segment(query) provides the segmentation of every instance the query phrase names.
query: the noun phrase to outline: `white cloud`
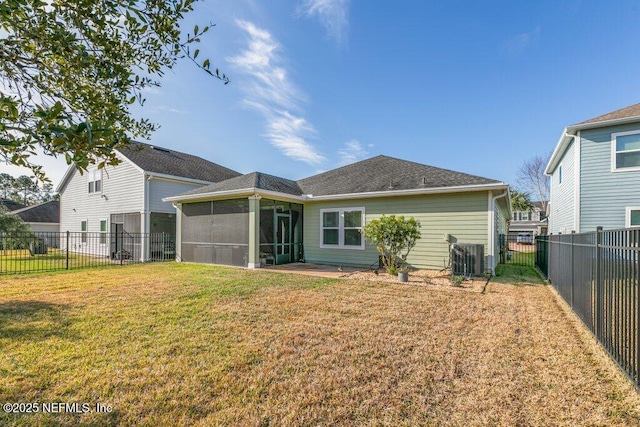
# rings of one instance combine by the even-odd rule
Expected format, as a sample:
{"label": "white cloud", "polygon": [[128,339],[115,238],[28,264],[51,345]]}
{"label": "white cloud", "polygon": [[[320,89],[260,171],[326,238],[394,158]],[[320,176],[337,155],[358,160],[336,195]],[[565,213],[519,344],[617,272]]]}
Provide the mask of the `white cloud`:
{"label": "white cloud", "polygon": [[326,31],[328,36],[340,44],[347,38],[348,28],[348,9],[350,0],[305,0],[297,8],[297,13],[304,16],[317,18]]}
{"label": "white cloud", "polygon": [[269,32],[247,21],[237,20],[237,24],[249,36],[247,48],[235,56],[227,59],[249,78],[249,82],[245,85],[245,98],[242,104],[260,113],[266,119],[266,130],[264,135],[272,145],[281,150],[287,156],[311,164],[319,164],[325,159],[307,139],[316,135],[314,127],[303,116],[303,106],[306,101],[304,93],[291,81],[281,53],[281,47]]}
{"label": "white cloud", "polygon": [[151,112],[167,112],[177,114],[187,114],[188,112],[189,111],[182,110],[172,107],[165,105],[160,105],[152,107],[148,110]]}
{"label": "white cloud", "polygon": [[[353,139],[346,142],[343,147],[338,152],[340,159],[340,164],[343,165],[351,164],[364,159],[368,156],[368,152],[358,140]],[[374,144],[368,144],[367,147],[372,147]]]}
{"label": "white cloud", "polygon": [[160,94],[161,92],[159,87],[155,86],[145,86],[145,87],[141,89],[141,92],[149,94]]}
{"label": "white cloud", "polygon": [[518,34],[508,39],[503,43],[503,47],[508,53],[513,54],[520,54],[525,50],[533,43],[537,42],[541,31],[540,27],[536,27],[533,31]]}

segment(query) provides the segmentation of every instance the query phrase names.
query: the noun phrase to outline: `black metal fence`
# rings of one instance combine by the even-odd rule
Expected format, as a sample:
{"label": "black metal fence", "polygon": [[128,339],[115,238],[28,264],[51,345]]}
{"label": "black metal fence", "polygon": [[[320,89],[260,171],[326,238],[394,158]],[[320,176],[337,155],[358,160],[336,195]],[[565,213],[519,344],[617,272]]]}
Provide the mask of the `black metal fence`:
{"label": "black metal fence", "polygon": [[536,242],[537,242],[532,233],[520,233],[518,234],[500,235],[500,262],[504,264],[524,265],[533,267],[535,265],[536,249]]}
{"label": "black metal fence", "polygon": [[549,257],[548,253],[549,249],[549,236],[545,235],[536,236],[535,241],[535,265],[542,273],[546,277],[548,277],[548,261]]}
{"label": "black metal fence", "polygon": [[639,265],[640,255],[640,228],[602,231],[600,227],[596,232],[578,234],[556,235],[548,236],[548,277],[552,284],[613,358],[633,381],[640,387],[640,329],[640,293],[638,288],[640,279]]}
{"label": "black metal fence", "polygon": [[175,237],[165,233],[129,233],[125,232],[111,233],[65,232],[29,232],[27,233],[0,233],[0,275],[40,272],[129,264],[153,261],[170,261],[175,259]]}

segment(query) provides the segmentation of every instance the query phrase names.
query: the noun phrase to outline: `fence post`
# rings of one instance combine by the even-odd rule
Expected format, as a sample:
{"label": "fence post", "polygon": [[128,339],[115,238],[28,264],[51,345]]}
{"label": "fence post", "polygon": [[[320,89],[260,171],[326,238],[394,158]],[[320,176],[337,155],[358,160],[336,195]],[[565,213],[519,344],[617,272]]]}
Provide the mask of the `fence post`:
{"label": "fence post", "polygon": [[595,266],[595,276],[594,280],[595,284],[596,304],[596,324],[594,330],[596,331],[596,335],[600,340],[602,337],[602,328],[604,320],[603,305],[603,298],[601,286],[601,256],[602,234],[603,227],[599,225],[596,229]]}
{"label": "fence post", "polygon": [[66,234],[66,270],[70,269],[69,268],[69,239],[70,233],[67,229]]}
{"label": "fence post", "polygon": [[120,251],[120,265],[123,265],[123,261],[125,248],[124,239],[124,231],[121,231],[121,236],[120,245],[121,247],[119,253]]}
{"label": "fence post", "polygon": [[575,230],[572,230],[570,244],[571,242],[570,248],[571,258],[570,256],[571,268],[570,272],[571,274],[571,292],[570,294],[571,298],[571,302],[570,304],[573,310],[574,306],[574,244]]}

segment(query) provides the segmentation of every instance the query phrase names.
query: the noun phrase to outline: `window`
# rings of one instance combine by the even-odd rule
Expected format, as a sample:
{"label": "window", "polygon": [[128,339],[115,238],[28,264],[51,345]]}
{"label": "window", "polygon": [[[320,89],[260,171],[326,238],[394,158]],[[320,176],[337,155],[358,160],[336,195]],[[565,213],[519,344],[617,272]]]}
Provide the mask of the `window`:
{"label": "window", "polygon": [[102,187],[101,183],[102,179],[102,169],[94,169],[88,171],[88,193],[98,193],[102,191]]}
{"label": "window", "polygon": [[321,209],[321,241],[320,246],[324,248],[364,249],[364,237],[362,233],[362,229],[364,224],[364,208],[345,208],[341,209]]}
{"label": "window", "polygon": [[513,219],[514,221],[518,221],[518,212],[513,212]]}
{"label": "window", "polygon": [[612,170],[635,170],[640,169],[640,133],[636,132],[625,132],[612,134]]}
{"label": "window", "polygon": [[521,215],[521,219],[522,221],[526,221],[530,220],[529,214],[528,210],[527,212],[522,212]]}
{"label": "window", "polygon": [[558,169],[558,183],[561,184],[562,184],[563,179],[562,170],[562,165],[560,165]]}
{"label": "window", "polygon": [[82,243],[86,243],[87,241],[87,221],[85,220],[86,221],[81,221],[81,239]]}
{"label": "window", "polygon": [[627,228],[632,227],[640,227],[640,207],[627,207],[626,210],[626,224],[625,224]]}
{"label": "window", "polygon": [[101,220],[100,223],[100,232],[99,243],[102,244],[106,244],[106,240],[107,234],[106,235],[107,229],[107,221],[105,220]]}

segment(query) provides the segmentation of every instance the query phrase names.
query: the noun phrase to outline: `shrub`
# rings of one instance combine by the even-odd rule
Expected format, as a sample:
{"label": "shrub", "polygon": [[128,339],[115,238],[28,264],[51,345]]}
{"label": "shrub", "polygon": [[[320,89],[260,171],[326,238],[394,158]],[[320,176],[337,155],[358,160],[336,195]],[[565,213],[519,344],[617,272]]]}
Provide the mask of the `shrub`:
{"label": "shrub", "polygon": [[420,223],[413,217],[407,219],[403,216],[397,216],[393,215],[387,216],[383,215],[381,218],[372,220],[367,223],[364,228],[364,232],[365,238],[373,244],[381,255],[383,264],[386,270],[390,274],[395,274],[399,266],[405,262],[409,253],[421,236],[420,229]]}

